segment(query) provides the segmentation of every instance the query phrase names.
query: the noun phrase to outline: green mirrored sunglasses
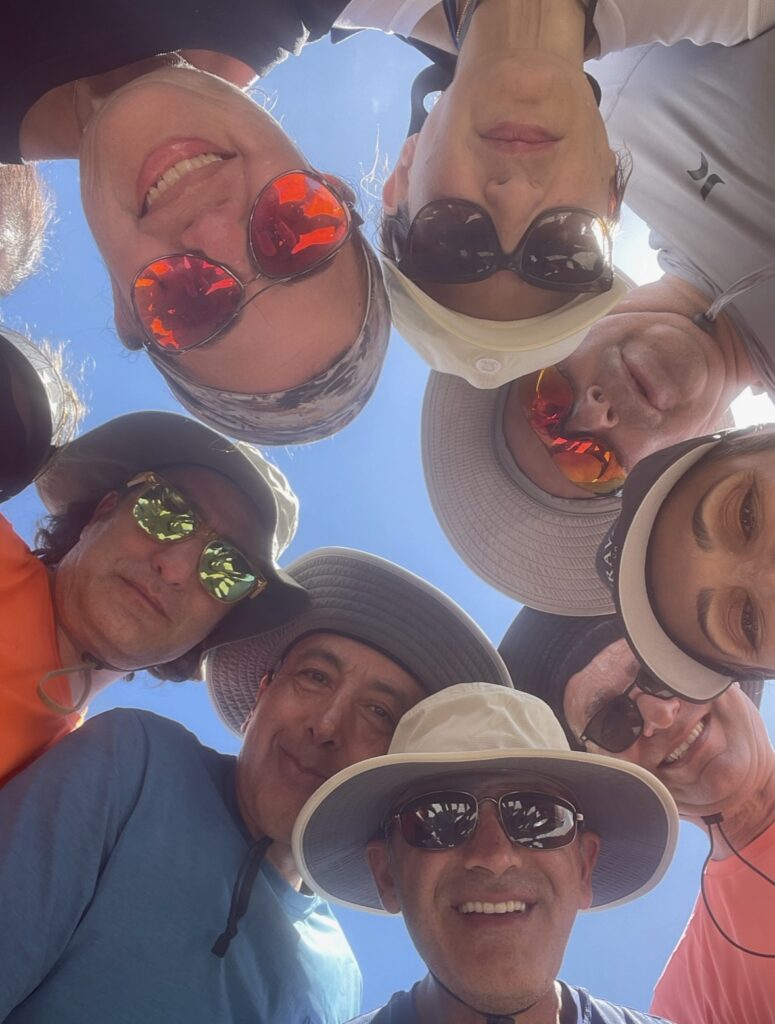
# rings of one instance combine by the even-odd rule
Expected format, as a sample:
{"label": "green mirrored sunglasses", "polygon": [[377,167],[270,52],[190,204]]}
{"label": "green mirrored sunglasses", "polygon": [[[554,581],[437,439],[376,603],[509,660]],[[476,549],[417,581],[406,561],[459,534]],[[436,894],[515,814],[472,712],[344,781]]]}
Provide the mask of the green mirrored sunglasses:
{"label": "green mirrored sunglasses", "polygon": [[199,530],[204,542],[198,565],[198,579],[209,595],[219,601],[231,604],[248,597],[255,597],[268,587],[268,581],[254,569],[247,558],[236,546],[207,527],[188,499],[170,484],[153,472],[143,472],[128,482],[128,488],[144,485],[135,498],[132,513],[137,525],[147,534],[160,544],[186,540]]}

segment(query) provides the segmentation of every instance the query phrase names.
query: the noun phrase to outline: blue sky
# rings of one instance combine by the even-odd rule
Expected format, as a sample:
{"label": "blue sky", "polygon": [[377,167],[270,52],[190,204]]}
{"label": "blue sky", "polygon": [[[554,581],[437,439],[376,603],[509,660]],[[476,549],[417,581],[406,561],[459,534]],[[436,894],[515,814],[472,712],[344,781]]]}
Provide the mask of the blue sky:
{"label": "blue sky", "polygon": [[[419,411],[428,371],[412,350],[395,334],[378,390],[363,414],[337,437],[303,448],[272,450],[271,455],[291,481],[301,501],[301,527],[283,562],[320,545],[342,545],[367,549],[402,564],[430,580],[458,601],[497,643],[520,607],[473,576],[456,555],[435,522],[424,488],[419,447]],[[0,302],[0,320],[34,338],[66,341],[71,366],[80,373],[89,410],[85,429],[125,412],[143,408],[179,410],[144,356],[125,351],[112,333],[111,289],[81,212],[76,163],[62,162],[44,168],[56,196],[57,218],[51,234],[45,271]],[[425,60],[399,41],[376,33],[364,33],[334,48],[324,40],[275,70],[262,86],[273,113],[319,169],[336,173],[357,186],[380,157],[396,157],[409,119],[408,85]],[[647,1009],[652,987],[684,925],[694,901],[707,842],[698,829],[683,825],[678,855],[665,881],[654,893],[624,908],[579,917],[561,976],[606,998]],[[342,910],[339,915],[361,964],[365,980],[364,1008],[374,1008],[396,989],[410,986],[423,972],[400,921]],[[92,703],[91,714],[116,706],[139,706],[180,720],[210,746],[233,752],[238,743],[214,715],[202,684],[159,684],[140,673],[131,684],[117,683]],[[654,262],[646,250],[644,228],[628,218],[618,240],[618,257],[625,270],[641,281],[656,277]],[[29,541],[42,508],[33,490],[5,505],[2,511]],[[771,698],[765,696],[764,713],[771,731],[774,713]],[[374,219],[377,204],[364,194],[361,204]]]}

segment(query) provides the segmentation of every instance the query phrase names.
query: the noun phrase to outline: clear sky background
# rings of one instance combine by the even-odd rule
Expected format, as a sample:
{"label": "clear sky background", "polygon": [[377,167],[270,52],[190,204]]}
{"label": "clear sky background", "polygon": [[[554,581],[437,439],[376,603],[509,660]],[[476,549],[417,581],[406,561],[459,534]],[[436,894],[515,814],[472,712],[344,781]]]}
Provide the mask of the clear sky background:
{"label": "clear sky background", "polygon": [[[380,385],[363,414],[337,437],[306,447],[271,450],[270,455],[291,480],[301,502],[301,527],[282,563],[319,546],[340,545],[366,549],[398,562],[431,581],[461,603],[497,644],[520,606],[487,586],[462,564],[435,522],[423,483],[419,444],[419,413],[428,370],[410,348],[394,333]],[[317,168],[338,174],[359,188],[373,229],[379,185],[362,185],[365,176],[399,153],[409,119],[409,85],[425,59],[400,41],[370,31],[334,47],[325,39],[275,70],[261,87],[271,110]],[[146,408],[180,411],[144,355],[125,351],[112,331],[112,309],[108,279],[81,213],[76,162],[60,162],[44,167],[58,207],[44,271],[0,303],[0,321],[33,337],[66,342],[70,365],[80,377],[89,412],[83,430],[128,411]],[[679,850],[668,876],[657,890],[627,907],[578,917],[561,976],[615,1001],[646,1010],[653,986],[688,917],[698,890],[699,871],[708,841],[696,827],[682,826]],[[400,920],[341,910],[339,915],[364,973],[364,1010],[380,1005],[395,989],[408,987],[424,973]],[[202,684],[160,684],[140,672],[131,683],[118,682],[91,703],[92,715],[116,706],[144,707],[182,722],[210,746],[234,752],[239,743],[214,714]],[[642,225],[627,213],[617,241],[617,262],[640,283],[660,276]],[[1,509],[29,542],[42,508],[35,492],[30,490]],[[742,404],[741,418],[769,418],[769,406]],[[775,711],[767,694],[762,707],[772,734]]]}

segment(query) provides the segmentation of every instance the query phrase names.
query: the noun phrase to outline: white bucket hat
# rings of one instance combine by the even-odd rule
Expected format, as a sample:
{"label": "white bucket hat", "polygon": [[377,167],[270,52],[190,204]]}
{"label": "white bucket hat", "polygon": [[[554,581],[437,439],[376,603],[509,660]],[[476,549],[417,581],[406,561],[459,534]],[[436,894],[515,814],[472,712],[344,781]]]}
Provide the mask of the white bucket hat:
{"label": "white bucket hat", "polygon": [[384,912],[366,857],[367,841],[380,836],[384,820],[408,794],[432,790],[435,782],[459,770],[463,774],[509,770],[516,774],[536,772],[568,791],[584,816],[584,826],[601,836],[601,850],[592,875],[592,908],[611,907],[633,899],[654,887],[668,869],[678,837],[678,814],[668,790],[644,768],[605,756],[571,752],[561,726],[545,703],[531,695],[479,682],[450,687],[420,702],[401,718],[387,754],[355,764],[327,780],[304,805],[295,825],[292,841],[294,860],[306,884],[326,898],[360,909]]}
{"label": "white bucket hat", "polygon": [[431,584],[396,564],[372,554],[346,548],[323,548],[300,557],[287,571],[306,590],[310,604],[306,610],[282,626],[247,640],[219,648],[205,661],[204,672],[213,704],[228,727],[238,733],[254,705],[259,682],[269,670],[275,667],[293,642],[313,632],[331,632],[347,636],[373,647],[406,669],[429,692],[479,678],[511,688],[509,672],[491,641],[462,608]]}
{"label": "white bucket hat", "polygon": [[496,321],[477,318],[449,309],[429,296],[400,270],[390,258],[383,258],[382,262],[393,322],[398,331],[432,369],[461,378],[477,389],[492,389],[567,358],[581,343],[592,326],[615,307],[635,285],[626,275],[616,270],[611,289],[601,294],[582,294],[558,309],[542,315],[522,320]]}

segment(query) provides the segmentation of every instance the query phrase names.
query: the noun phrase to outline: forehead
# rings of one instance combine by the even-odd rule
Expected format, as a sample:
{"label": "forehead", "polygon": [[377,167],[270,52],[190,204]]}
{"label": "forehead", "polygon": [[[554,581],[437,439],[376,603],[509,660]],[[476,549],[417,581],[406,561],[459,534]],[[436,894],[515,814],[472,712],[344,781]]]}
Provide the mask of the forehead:
{"label": "forehead", "polygon": [[573,799],[569,790],[559,781],[546,774],[533,771],[516,769],[501,769],[493,771],[453,771],[435,778],[431,781],[419,781],[411,785],[398,797],[392,802],[398,807],[415,798],[447,790],[468,792],[480,798],[489,797],[496,797],[518,790],[533,792]]}
{"label": "forehead", "polygon": [[266,546],[257,539],[268,532],[261,524],[258,510],[245,493],[229,479],[217,471],[203,467],[190,465],[162,466],[157,472],[164,480],[178,488],[195,506],[209,527],[237,543],[248,553],[251,547],[258,551]]}
{"label": "forehead", "polygon": [[396,673],[404,671],[399,664],[386,654],[373,647],[364,641],[351,636],[330,631],[315,631],[307,634],[296,640],[287,648],[282,656],[283,662],[291,662],[307,657],[321,656],[336,667],[343,668],[365,665]]}

